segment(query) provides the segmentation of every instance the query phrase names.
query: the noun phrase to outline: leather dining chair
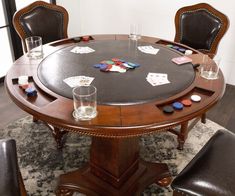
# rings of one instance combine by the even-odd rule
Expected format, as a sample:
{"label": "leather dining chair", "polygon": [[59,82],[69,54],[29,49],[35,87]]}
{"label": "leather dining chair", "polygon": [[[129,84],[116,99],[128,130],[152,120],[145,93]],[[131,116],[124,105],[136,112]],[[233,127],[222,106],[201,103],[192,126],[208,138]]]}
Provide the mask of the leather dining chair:
{"label": "leather dining chair", "polygon": [[0,142],[0,195],[3,196],[25,196],[27,195],[21,174],[19,168],[17,158],[16,148],[16,144],[15,140],[11,139],[1,139]]}
{"label": "leather dining chair", "polygon": [[194,49],[196,49],[203,53],[211,53],[215,54],[217,51],[218,45],[220,41],[226,32],[228,28],[229,24],[229,20],[226,15],[225,15],[208,4],[204,3],[200,3],[194,5],[183,7],[178,10],[175,16],[175,28],[176,32],[175,36],[174,41],[179,43],[184,44]]}
{"label": "leather dining chair", "polygon": [[194,196],[203,195],[207,195],[234,196],[235,194],[235,134],[232,133],[226,130],[218,130],[200,151],[176,177],[173,181],[171,185],[174,192],[173,196],[180,196],[190,195]]}
{"label": "leather dining chair", "polygon": [[47,43],[68,37],[67,33],[68,23],[68,13],[65,8],[57,5],[52,4],[42,1],[37,1],[21,9],[16,12],[13,17],[13,24],[16,31],[20,37],[22,41],[25,53],[27,51],[25,42],[25,38],[32,36],[41,36],[43,44]]}

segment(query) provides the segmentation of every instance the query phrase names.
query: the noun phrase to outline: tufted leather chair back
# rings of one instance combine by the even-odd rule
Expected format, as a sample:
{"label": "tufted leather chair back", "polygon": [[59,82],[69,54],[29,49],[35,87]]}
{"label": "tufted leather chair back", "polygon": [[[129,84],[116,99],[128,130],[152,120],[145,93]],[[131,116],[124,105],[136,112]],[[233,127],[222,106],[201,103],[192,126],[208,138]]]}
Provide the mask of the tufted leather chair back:
{"label": "tufted leather chair back", "polygon": [[184,44],[200,51],[204,53],[216,53],[218,45],[223,36],[227,30],[229,23],[228,18],[223,14],[209,5],[204,3],[200,3],[195,5],[184,7],[178,10],[175,17],[175,26],[176,30],[175,41]]}
{"label": "tufted leather chair back", "polygon": [[25,42],[25,38],[32,36],[41,36],[44,44],[60,39],[67,38],[68,17],[68,13],[63,7],[56,5],[47,3],[43,1],[37,1],[14,13],[13,22],[15,29],[21,38],[24,46],[24,51],[27,52]]}

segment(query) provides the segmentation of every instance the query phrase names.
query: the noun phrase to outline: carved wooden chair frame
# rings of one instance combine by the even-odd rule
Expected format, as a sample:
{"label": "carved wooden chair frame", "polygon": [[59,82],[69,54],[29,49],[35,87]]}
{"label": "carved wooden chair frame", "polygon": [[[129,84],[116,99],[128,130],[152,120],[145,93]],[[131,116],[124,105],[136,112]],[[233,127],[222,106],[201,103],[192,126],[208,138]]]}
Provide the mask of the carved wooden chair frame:
{"label": "carved wooden chair frame", "polygon": [[33,10],[38,7],[43,7],[60,12],[63,14],[63,30],[64,38],[66,38],[68,37],[67,33],[68,23],[69,18],[67,10],[61,6],[53,4],[48,3],[43,1],[38,1],[34,2],[16,12],[13,17],[13,24],[16,31],[20,37],[22,41],[25,53],[26,52],[27,52],[25,41],[25,39],[27,36],[27,34],[24,29],[20,22],[20,20],[21,16]]}
{"label": "carved wooden chair frame", "polygon": [[208,4],[204,3],[200,3],[198,4],[197,4],[180,8],[177,12],[175,16],[175,26],[176,32],[174,40],[176,42],[180,42],[181,38],[181,28],[180,19],[181,15],[187,12],[195,12],[200,10],[204,10],[210,14],[214,16],[220,20],[222,25],[218,33],[213,41],[209,50],[201,49],[197,49],[203,53],[214,53],[214,55],[217,51],[218,45],[220,41],[226,32],[229,26],[229,21],[228,17]]}

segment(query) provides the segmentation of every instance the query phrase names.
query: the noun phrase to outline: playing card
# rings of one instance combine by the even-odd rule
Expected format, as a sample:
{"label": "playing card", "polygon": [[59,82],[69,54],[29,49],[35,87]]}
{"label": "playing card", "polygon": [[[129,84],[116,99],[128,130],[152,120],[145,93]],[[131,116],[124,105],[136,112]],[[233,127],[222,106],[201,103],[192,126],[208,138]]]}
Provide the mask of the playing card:
{"label": "playing card", "polygon": [[187,63],[192,62],[192,59],[186,56],[180,56],[182,57],[177,57],[172,59],[173,62],[179,65]]}
{"label": "playing card", "polygon": [[168,77],[167,74],[161,73],[148,73],[147,77],[146,78],[146,79],[152,86],[156,86],[170,83],[170,82],[167,77]]}
{"label": "playing card", "polygon": [[144,53],[156,55],[158,53],[159,49],[157,49],[150,45],[151,46],[138,46],[138,49],[142,52]]}
{"label": "playing card", "polygon": [[63,80],[66,84],[73,88],[73,87],[78,86],[89,86],[91,84],[94,79],[94,77],[82,76],[72,76],[74,77],[70,77]]}
{"label": "playing card", "polygon": [[88,53],[95,52],[95,50],[91,48],[86,46],[85,47],[81,47],[78,46],[74,47],[71,51],[71,52],[76,53],[83,54]]}

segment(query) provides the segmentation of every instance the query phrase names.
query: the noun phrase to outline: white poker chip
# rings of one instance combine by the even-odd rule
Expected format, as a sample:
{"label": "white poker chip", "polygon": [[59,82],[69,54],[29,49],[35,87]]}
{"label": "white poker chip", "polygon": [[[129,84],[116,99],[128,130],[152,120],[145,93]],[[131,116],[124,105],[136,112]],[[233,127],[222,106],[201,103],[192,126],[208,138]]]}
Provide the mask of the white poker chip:
{"label": "white poker chip", "polygon": [[200,102],[201,101],[201,97],[198,95],[192,95],[191,98],[192,101],[195,102]]}

